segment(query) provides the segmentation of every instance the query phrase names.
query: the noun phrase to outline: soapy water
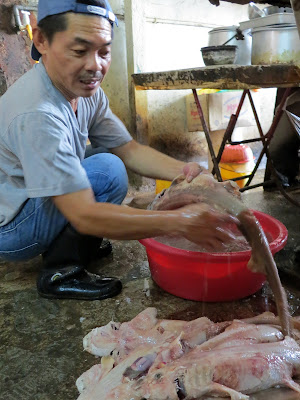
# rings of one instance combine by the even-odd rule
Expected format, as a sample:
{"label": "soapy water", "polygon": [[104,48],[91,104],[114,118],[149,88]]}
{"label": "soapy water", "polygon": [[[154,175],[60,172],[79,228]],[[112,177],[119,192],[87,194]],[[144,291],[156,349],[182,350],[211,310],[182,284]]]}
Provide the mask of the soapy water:
{"label": "soapy water", "polygon": [[[234,224],[228,224],[228,223],[223,226],[227,231],[232,233],[235,238],[226,243],[220,243],[219,246],[214,249],[213,253],[230,253],[235,252],[247,251],[251,250],[249,243],[239,230]],[[211,249],[206,248],[190,241],[182,236],[161,236],[153,238],[158,242],[174,248],[197,252],[212,253]],[[272,242],[272,236],[269,232],[265,232],[266,237],[269,243]]]}
{"label": "soapy water", "polygon": [[[211,250],[206,249],[205,246],[201,246],[195,243],[194,243],[183,237],[175,236],[160,236],[153,238],[158,242],[175,248],[180,249],[196,252],[206,252],[211,253]],[[240,236],[236,237],[236,239],[226,243],[221,243],[219,247],[214,250],[215,253],[224,253],[244,251],[251,250],[251,248],[248,243],[244,236]]]}

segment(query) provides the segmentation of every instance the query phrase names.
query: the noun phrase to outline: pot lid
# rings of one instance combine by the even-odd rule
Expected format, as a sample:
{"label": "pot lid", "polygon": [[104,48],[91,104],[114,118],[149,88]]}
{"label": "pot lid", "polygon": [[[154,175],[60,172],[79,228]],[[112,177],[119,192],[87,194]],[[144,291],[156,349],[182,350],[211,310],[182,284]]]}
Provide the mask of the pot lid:
{"label": "pot lid", "polygon": [[254,28],[252,29],[252,33],[258,32],[261,31],[283,31],[288,30],[297,29],[297,28],[296,24],[280,24],[276,25],[271,25]]}
{"label": "pot lid", "polygon": [[238,27],[239,26],[224,26],[222,27],[218,27],[213,29],[208,32],[208,33],[215,32],[226,31],[230,31],[234,32]]}

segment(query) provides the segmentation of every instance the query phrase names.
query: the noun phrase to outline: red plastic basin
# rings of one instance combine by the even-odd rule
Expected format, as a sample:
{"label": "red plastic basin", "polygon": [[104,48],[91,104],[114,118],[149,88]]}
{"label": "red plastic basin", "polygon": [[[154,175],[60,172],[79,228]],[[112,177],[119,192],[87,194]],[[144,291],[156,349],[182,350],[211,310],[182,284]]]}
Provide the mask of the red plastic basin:
{"label": "red plastic basin", "polygon": [[[150,270],[154,281],[164,290],[176,296],[191,300],[212,302],[223,301],[229,301],[244,298],[258,291],[266,280],[265,275],[252,272],[246,267],[251,255],[251,250],[246,251],[227,253],[211,253],[197,252],[179,249],[160,243],[153,239],[143,239],[139,241],[145,246],[148,258]],[[271,252],[274,254],[283,248],[287,242],[288,232],[286,228],[281,222],[265,213],[257,211],[252,211],[260,223],[265,233],[272,238],[270,245]]]}

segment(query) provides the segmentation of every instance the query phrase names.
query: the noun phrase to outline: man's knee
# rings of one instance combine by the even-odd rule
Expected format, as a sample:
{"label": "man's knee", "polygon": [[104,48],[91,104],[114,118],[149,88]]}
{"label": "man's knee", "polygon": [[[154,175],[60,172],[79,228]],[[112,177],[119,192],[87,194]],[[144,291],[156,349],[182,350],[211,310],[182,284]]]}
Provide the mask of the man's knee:
{"label": "man's knee", "polygon": [[128,177],[126,168],[122,160],[118,157],[112,154],[107,154],[111,159],[110,178],[111,176],[111,188],[115,190],[120,198],[124,199],[127,193],[128,189]]}
{"label": "man's knee", "polygon": [[110,153],[103,153],[99,154],[96,154],[82,161],[82,164],[86,171],[90,181],[97,201],[100,202],[109,202],[119,204],[122,202],[127,193],[128,187],[128,178],[126,169],[124,164],[120,158]]}

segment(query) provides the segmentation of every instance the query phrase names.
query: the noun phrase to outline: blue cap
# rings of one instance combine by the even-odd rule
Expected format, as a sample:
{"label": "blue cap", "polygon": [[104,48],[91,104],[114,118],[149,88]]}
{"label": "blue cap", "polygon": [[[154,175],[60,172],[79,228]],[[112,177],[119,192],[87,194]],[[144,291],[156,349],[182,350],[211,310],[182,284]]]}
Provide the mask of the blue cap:
{"label": "blue cap", "polygon": [[[38,7],[38,14],[37,23],[48,16],[59,14],[72,11],[72,12],[93,15],[97,15],[106,18],[111,24],[113,28],[114,22],[118,27],[118,22],[117,18],[113,12],[111,7],[107,0],[104,0],[105,8],[99,6],[77,3],[76,0],[39,0]],[[31,56],[34,60],[38,61],[41,55],[32,43]]]}

